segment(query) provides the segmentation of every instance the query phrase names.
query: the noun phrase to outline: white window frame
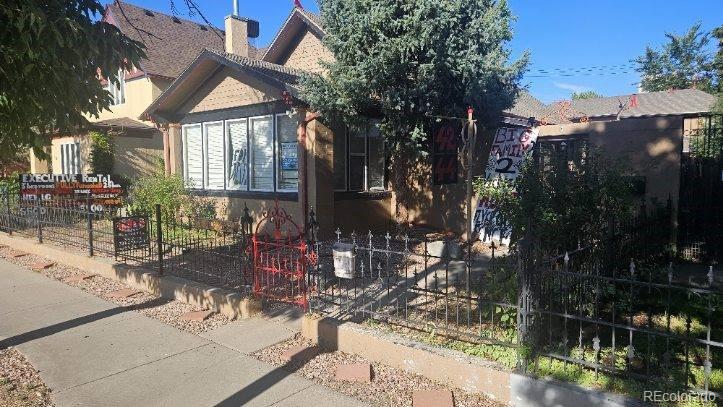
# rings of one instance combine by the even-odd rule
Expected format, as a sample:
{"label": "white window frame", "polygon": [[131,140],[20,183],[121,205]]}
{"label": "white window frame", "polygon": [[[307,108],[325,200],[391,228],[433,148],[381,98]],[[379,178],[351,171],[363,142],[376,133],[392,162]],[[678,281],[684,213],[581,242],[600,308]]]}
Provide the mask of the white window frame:
{"label": "white window frame", "polygon": [[[252,116],[248,118],[248,128],[249,154],[248,164],[249,168],[248,179],[249,191],[256,192],[275,192],[276,180],[276,139],[276,124],[275,115],[270,114],[268,115]],[[271,118],[272,144],[272,184],[271,189],[251,188],[252,183],[252,179],[254,175],[252,171],[253,167],[253,150],[254,152],[252,134],[252,123],[254,119],[262,119],[265,118]]]}
{"label": "white window frame", "polygon": [[[227,182],[226,178],[227,174],[226,141],[226,131],[225,122],[221,119],[220,121],[202,122],[202,144],[203,152],[202,150],[203,162],[203,180],[202,184],[204,190],[210,190],[215,191],[226,190]],[[217,187],[212,188],[209,184],[209,174],[208,141],[208,134],[207,130],[209,126],[217,125],[221,124],[223,143],[222,147],[223,167],[223,186],[219,188]]]}
{"label": "white window frame", "polygon": [[[74,140],[73,141],[61,143],[60,145],[61,167],[61,173],[68,175],[74,175],[78,174],[82,172],[81,166],[80,147],[80,143]],[[73,153],[71,157],[66,157],[69,154],[65,152],[68,150],[72,150]],[[68,163],[68,158],[72,159],[72,163]]]}
{"label": "white window frame", "polygon": [[[281,149],[281,138],[278,130],[279,122],[278,118],[282,116],[290,117],[286,113],[277,113],[274,118],[274,124],[275,148],[278,150],[275,154],[275,185],[276,191],[283,192],[298,192],[301,174],[300,167],[297,163],[297,181],[296,188],[281,188],[279,184],[281,179]],[[297,133],[294,133],[297,150],[297,160],[300,160],[299,147],[299,141]],[[292,115],[291,117],[292,121],[296,117],[297,121],[295,129],[298,129],[298,115]]]}
{"label": "white window frame", "polygon": [[[197,127],[201,130],[202,144],[203,146],[203,127],[202,123],[194,123],[192,124],[186,124],[182,125],[182,139],[183,161],[183,179],[185,184],[187,185],[189,180],[188,175],[188,166],[187,131],[188,128]],[[202,164],[201,162],[202,170],[205,168],[205,164],[206,158],[202,151],[201,158],[202,156]],[[204,180],[200,180],[202,187],[204,184]],[[193,181],[198,182],[198,179]],[[197,188],[190,188],[193,189],[199,189]],[[202,177],[205,178],[205,175]]]}
{"label": "white window frame", "polygon": [[243,118],[235,119],[229,119],[224,121],[224,149],[231,145],[231,136],[229,132],[231,127],[230,124],[245,122],[246,132],[245,136],[246,140],[247,155],[246,160],[246,185],[238,188],[229,188],[228,173],[230,166],[230,160],[233,158],[229,156],[229,152],[225,150],[225,167],[226,171],[225,180],[226,185],[225,190],[230,191],[249,191],[250,185],[250,152],[251,148],[250,143],[249,120],[248,116]]}
{"label": "white window frame", "polygon": [[125,73],[122,69],[119,69],[117,78],[117,82],[113,82],[109,79],[106,80],[106,89],[112,96],[112,106],[117,106],[125,104],[126,100],[125,95],[126,97],[125,86],[126,88]]}

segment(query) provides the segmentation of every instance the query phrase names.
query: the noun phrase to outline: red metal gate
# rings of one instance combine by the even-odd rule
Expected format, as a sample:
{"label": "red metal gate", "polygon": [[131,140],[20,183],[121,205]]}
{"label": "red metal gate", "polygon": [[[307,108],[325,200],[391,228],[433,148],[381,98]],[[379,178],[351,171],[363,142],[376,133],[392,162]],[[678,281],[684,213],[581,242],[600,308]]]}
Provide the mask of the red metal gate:
{"label": "red metal gate", "polygon": [[306,274],[308,250],[302,230],[276,201],[275,206],[271,209],[263,213],[263,217],[258,223],[253,235],[254,283],[253,289],[256,296],[297,305],[306,310],[308,306]]}

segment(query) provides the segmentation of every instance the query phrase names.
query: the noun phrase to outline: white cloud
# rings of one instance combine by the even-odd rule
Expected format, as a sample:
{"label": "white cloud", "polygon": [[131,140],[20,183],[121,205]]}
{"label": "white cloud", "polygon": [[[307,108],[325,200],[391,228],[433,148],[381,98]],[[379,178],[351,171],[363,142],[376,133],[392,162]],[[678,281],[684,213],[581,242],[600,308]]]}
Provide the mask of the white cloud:
{"label": "white cloud", "polygon": [[577,93],[588,91],[592,91],[595,89],[594,88],[582,85],[570,84],[569,83],[553,82],[554,86],[558,88],[566,90]]}

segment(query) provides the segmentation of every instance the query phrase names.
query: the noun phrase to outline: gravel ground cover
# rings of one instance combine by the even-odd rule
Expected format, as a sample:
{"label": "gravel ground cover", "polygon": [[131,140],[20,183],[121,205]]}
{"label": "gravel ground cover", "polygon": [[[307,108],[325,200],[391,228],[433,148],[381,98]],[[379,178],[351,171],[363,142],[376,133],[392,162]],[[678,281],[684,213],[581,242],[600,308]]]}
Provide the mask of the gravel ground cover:
{"label": "gravel ground cover", "polygon": [[[170,300],[145,292],[141,292],[129,298],[114,298],[109,295],[113,292],[128,287],[119,282],[96,275],[90,278],[76,282],[69,282],[65,280],[69,277],[88,274],[76,268],[56,264],[51,267],[38,272],[48,277],[64,282],[65,284],[79,288],[106,300],[136,311],[182,330],[196,334],[211,330],[230,322],[230,318],[218,313],[214,313],[204,321],[187,321],[180,318],[184,313],[201,310],[200,308],[175,300]],[[26,256],[16,258],[10,257],[11,248],[6,247],[0,247],[0,255],[8,261],[26,268],[30,269],[33,264],[41,262],[49,262],[45,258],[31,254]]]}
{"label": "gravel ground cover", "polygon": [[[286,362],[281,358],[285,350],[299,346],[312,346],[311,342],[298,334],[295,338],[286,341],[258,351],[251,355],[262,361],[296,373],[319,384],[371,404],[379,406],[392,406],[397,407],[412,406],[412,395],[415,390],[428,390],[447,389],[447,387],[424,377],[377,363],[372,363],[372,383],[346,382],[340,382],[335,379],[335,370],[338,365],[356,363],[371,363],[362,357],[337,351],[320,353],[309,361],[303,362]],[[485,406],[501,406],[503,405],[480,394],[470,394],[458,389],[449,389],[454,393],[455,406],[460,407]]]}
{"label": "gravel ground cover", "polygon": [[50,390],[43,382],[38,373],[23,355],[15,348],[0,349],[0,406],[7,407],[34,406],[52,406],[53,404],[50,398]]}

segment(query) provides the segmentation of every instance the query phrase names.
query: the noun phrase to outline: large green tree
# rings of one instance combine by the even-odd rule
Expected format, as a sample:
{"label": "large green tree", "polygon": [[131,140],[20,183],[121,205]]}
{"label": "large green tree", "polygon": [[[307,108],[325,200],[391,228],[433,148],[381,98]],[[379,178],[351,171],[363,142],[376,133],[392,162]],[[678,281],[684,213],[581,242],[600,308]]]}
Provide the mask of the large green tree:
{"label": "large green tree", "polygon": [[716,92],[719,80],[714,69],[713,57],[709,49],[710,34],[701,30],[701,23],[693,25],[683,36],[670,33],[665,34],[667,41],[661,49],[646,48],[645,54],[635,59],[637,66],[636,70],[641,73],[641,89],[647,92],[689,88],[694,86],[699,89],[710,92]]}
{"label": "large green tree", "polygon": [[143,45],[128,38],[114,26],[101,20],[103,6],[97,0],[3,0],[0,4],[0,155],[10,155],[17,150],[32,147],[43,156],[40,148],[48,143],[47,135],[52,132],[70,130],[86,122],[84,115],[95,116],[110,105],[111,97],[98,80],[99,73],[111,80],[116,79],[119,68],[127,69],[144,57]]}
{"label": "large green tree", "polygon": [[387,148],[393,160],[424,154],[430,115],[465,117],[466,107],[471,106],[482,124],[496,123],[502,110],[511,106],[518,91],[518,84],[527,63],[527,54],[512,63],[507,46],[512,37],[511,23],[513,18],[505,0],[320,0],[320,10],[326,34],[324,41],[335,57],[327,66],[328,74],[307,76],[302,83],[302,94],[313,110],[353,125],[363,116],[381,117],[381,129],[387,141]]}

